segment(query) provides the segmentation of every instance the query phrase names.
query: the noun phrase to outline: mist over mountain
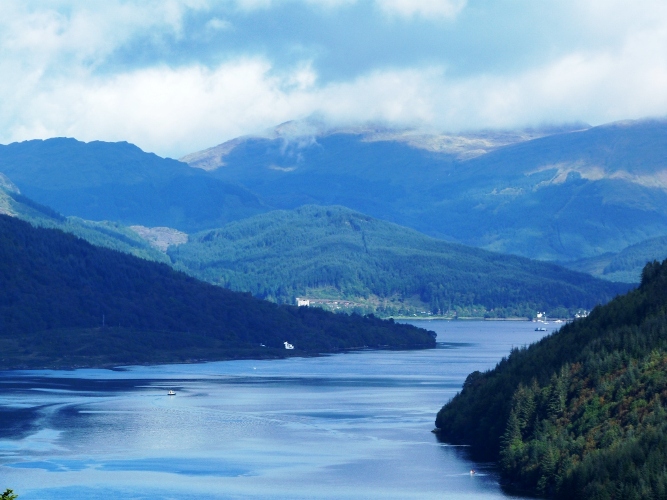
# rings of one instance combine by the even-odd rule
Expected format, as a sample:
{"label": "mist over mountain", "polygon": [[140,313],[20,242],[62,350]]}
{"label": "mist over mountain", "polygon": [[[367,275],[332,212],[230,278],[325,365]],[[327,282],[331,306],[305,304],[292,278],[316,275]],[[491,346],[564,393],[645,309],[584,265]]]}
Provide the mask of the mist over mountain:
{"label": "mist over mountain", "polygon": [[667,121],[648,121],[622,122],[597,127],[563,131],[536,138],[516,137],[504,146],[501,141],[461,138],[456,149],[451,142],[437,147],[425,139],[398,139],[396,134],[332,133],[320,136],[295,136],[287,134],[272,138],[240,138],[197,155],[186,156],[193,166],[203,166],[218,179],[241,184],[259,196],[268,206],[289,209],[310,203],[324,205],[337,204],[413,228],[430,235],[482,248],[546,260],[568,261],[615,252],[646,239],[667,234]]}
{"label": "mist over mountain", "polygon": [[[338,205],[411,228],[431,236],[476,247],[538,259],[568,263],[615,254],[632,245],[667,234],[667,121],[619,122],[599,127],[576,126],[529,131],[472,133],[459,135],[426,135],[386,129],[319,131],[286,124],[269,137],[243,137],[184,158],[191,164],[162,158],[126,143],[80,142],[70,138],[22,142],[0,147],[0,173],[24,195],[67,216],[147,227],[167,227],[188,233],[222,227],[226,223],[277,209],[294,209],[306,204]],[[604,277],[619,280],[631,275],[607,273]]]}

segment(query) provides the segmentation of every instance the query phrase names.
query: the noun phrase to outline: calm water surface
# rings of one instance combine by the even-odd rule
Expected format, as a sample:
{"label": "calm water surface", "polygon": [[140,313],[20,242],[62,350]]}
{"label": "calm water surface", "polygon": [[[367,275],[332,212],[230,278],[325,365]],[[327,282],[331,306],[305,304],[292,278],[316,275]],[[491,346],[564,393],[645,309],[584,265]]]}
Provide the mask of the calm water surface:
{"label": "calm water surface", "polygon": [[[240,361],[127,368],[120,370],[30,371],[0,372],[0,488],[12,487],[22,500],[114,498],[133,499],[306,498],[432,498],[478,499],[511,498],[501,491],[492,465],[470,461],[465,448],[440,444],[431,432],[437,410],[458,391],[469,372],[491,367],[514,346],[529,344],[542,336],[530,322],[413,322],[438,332],[438,349],[418,351],[367,351],[316,358],[267,361]],[[175,389],[177,396],[167,397],[168,389]],[[473,467],[479,474],[468,474]]]}

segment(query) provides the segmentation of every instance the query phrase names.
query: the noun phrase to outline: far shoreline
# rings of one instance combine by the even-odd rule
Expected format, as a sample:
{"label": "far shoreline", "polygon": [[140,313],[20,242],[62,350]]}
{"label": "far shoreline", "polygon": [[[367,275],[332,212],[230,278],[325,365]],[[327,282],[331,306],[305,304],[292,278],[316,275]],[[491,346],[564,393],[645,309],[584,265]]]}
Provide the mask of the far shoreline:
{"label": "far shoreline", "polygon": [[533,320],[523,317],[496,318],[474,317],[458,317],[432,316],[426,317],[404,316],[393,316],[386,319],[391,319],[403,321],[408,320],[421,320],[430,321],[434,320],[453,321],[461,320],[462,321],[520,321],[535,322]]}

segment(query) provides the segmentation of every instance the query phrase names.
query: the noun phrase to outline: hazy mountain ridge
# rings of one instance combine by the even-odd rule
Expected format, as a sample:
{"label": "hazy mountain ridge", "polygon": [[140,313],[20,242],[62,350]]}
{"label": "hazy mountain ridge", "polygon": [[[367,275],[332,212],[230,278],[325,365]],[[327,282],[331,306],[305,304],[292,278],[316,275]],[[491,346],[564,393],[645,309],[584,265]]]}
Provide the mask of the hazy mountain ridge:
{"label": "hazy mountain ridge", "polygon": [[[208,163],[206,171],[152,155],[126,143],[81,143],[70,138],[0,145],[0,169],[23,194],[66,215],[73,215],[89,220],[107,220],[147,227],[169,227],[187,233],[220,227],[229,222],[277,209],[292,209],[308,204],[344,206],[380,219],[387,220],[439,238],[500,252],[559,262],[575,261],[617,252],[642,241],[667,234],[667,123],[657,120],[619,123],[590,128],[507,133],[479,132],[453,137],[416,135],[412,132],[381,129],[326,132],[323,136],[287,123],[271,138],[237,138],[211,157],[205,151],[188,156]],[[214,168],[214,156],[224,157],[224,167]],[[461,158],[480,149],[485,153],[466,159]]]}
{"label": "hazy mountain ridge", "polygon": [[0,146],[0,169],[25,195],[66,215],[71,215],[90,220],[112,220],[126,225],[165,226],[185,231],[194,231],[221,225],[229,221],[266,211],[256,196],[240,186],[215,179],[176,160],[161,158],[127,143],[109,143],[98,141],[87,143],[65,138],[37,140]]}
{"label": "hazy mountain ridge", "polygon": [[589,273],[597,277],[614,281],[633,283],[639,283],[642,270],[646,263],[656,260],[661,261],[667,258],[667,236],[655,237],[630,246],[617,253],[604,254],[599,257],[561,264],[571,269]]}
{"label": "hazy mountain ridge", "polygon": [[227,181],[241,184],[257,194],[268,206],[289,210],[304,204],[341,205],[445,239],[492,250],[547,260],[573,260],[615,252],[651,237],[667,234],[667,123],[658,119],[634,122],[623,122],[573,131],[566,131],[501,146],[470,159],[462,160],[460,152],[443,153],[425,150],[400,141],[401,132],[378,131],[375,137],[392,139],[368,141],[369,134],[336,133],[320,137],[286,135],[272,138],[241,138],[225,145],[224,166],[211,171],[211,175]]}
{"label": "hazy mountain ridge", "polygon": [[11,192],[0,188],[0,213],[21,219],[37,227],[56,229],[72,234],[95,245],[129,254],[138,257],[159,262],[170,263],[169,259],[161,252],[151,246],[149,242],[134,231],[116,222],[104,221],[90,221],[75,217],[65,217],[49,207],[39,204],[15,191]]}

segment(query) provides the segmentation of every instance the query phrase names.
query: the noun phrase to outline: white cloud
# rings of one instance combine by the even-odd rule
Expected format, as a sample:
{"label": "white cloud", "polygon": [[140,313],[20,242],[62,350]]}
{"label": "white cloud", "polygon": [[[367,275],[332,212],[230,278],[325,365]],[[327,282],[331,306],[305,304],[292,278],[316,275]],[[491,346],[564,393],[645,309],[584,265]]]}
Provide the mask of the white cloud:
{"label": "white cloud", "polygon": [[455,18],[465,7],[468,0],[375,0],[376,4],[384,11],[391,14],[396,14],[407,17],[411,17],[417,15],[429,18]]}
{"label": "white cloud", "polygon": [[79,65],[95,65],[127,41],[138,34],[148,34],[155,28],[161,33],[167,32],[178,36],[182,28],[182,20],[185,13],[194,9],[207,9],[207,2],[200,0],[164,0],[128,1],[112,0],[96,3],[80,1],[25,2],[16,0],[4,0],[0,9],[0,45],[5,53],[3,59],[20,59],[24,65],[38,71],[77,71]]}
{"label": "white cloud", "polygon": [[[109,73],[96,71],[105,58],[138,33],[157,32],[180,36],[187,9],[209,10],[207,1],[107,1],[90,10],[82,0],[75,8],[59,12],[57,2],[45,2],[41,8],[7,0],[0,5],[0,75],[0,142],[68,135],[84,140],[129,140],[148,150],[177,157],[243,134],[260,132],[276,124],[313,115],[339,126],[376,122],[449,131],[495,127],[512,127],[564,121],[587,121],[594,124],[629,118],[667,115],[667,4],[646,0],[646,9],[630,8],[626,2],[591,0],[573,5],[577,29],[592,29],[598,42],[520,71],[451,77],[444,63],[423,67],[370,68],[363,74],[345,81],[322,83],[313,63],[307,60],[290,68],[278,67],[264,56],[236,56],[211,68],[196,63],[181,67],[164,65]],[[406,16],[455,16],[443,6],[460,6],[464,3],[387,0],[382,5]],[[228,29],[227,22],[212,16],[210,28]],[[349,0],[303,0],[327,2],[329,6]]]}
{"label": "white cloud", "polygon": [[225,31],[231,29],[233,27],[231,22],[226,20],[222,19],[216,17],[209,20],[206,24],[206,28],[210,30],[217,31]]}
{"label": "white cloud", "polygon": [[[384,12],[388,14],[401,16],[409,18],[417,15],[422,17],[439,19],[444,18],[450,19],[456,17],[466,6],[467,0],[288,0],[294,2],[301,2],[330,9],[346,6],[361,2],[371,2]],[[282,0],[235,0],[236,6],[244,10],[265,9],[277,4]]]}
{"label": "white cloud", "polygon": [[106,79],[91,77],[76,81],[64,79],[53,81],[51,86],[21,100],[19,112],[5,123],[3,128],[13,140],[68,134],[84,140],[129,140],[146,149],[177,157],[240,135],[262,131],[271,125],[316,114],[332,124],[344,125],[374,122],[447,130],[521,126],[543,122],[586,120],[594,123],[667,114],[667,56],[656,61],[655,54],[667,46],[667,38],[641,37],[630,39],[618,54],[573,54],[549,64],[512,76],[485,75],[462,79],[449,78],[444,70],[438,67],[376,71],[350,81],[319,86],[313,69],[308,64],[277,76],[270,62],[261,58],[245,58],[226,63],[212,70],[197,66],[176,69],[165,67],[140,70]]}

